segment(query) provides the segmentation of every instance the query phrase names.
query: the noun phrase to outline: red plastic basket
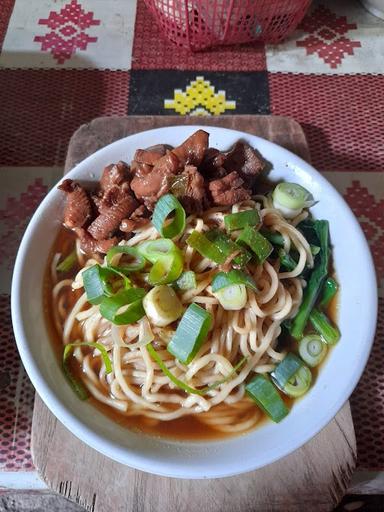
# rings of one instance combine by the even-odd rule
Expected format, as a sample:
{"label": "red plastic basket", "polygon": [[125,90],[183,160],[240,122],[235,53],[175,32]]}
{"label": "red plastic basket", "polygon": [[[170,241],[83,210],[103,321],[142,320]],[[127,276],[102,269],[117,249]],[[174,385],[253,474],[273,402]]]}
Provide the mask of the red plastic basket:
{"label": "red plastic basket", "polygon": [[311,0],[144,0],[147,6],[154,15],[161,29],[170,40],[178,45],[195,51],[218,45],[262,41],[269,43],[277,43],[290,34],[297,26],[304,16]]}

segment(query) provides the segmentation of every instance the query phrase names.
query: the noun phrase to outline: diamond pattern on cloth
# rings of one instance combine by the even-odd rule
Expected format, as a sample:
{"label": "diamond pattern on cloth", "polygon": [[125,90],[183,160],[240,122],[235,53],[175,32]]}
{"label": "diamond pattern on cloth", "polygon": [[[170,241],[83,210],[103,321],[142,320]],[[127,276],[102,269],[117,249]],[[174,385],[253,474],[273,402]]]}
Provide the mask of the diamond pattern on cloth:
{"label": "diamond pattern on cloth", "polygon": [[337,68],[342,62],[343,58],[347,55],[353,55],[354,50],[352,49],[361,47],[360,41],[352,41],[346,36],[350,30],[358,28],[355,23],[347,23],[346,16],[338,17],[329,9],[320,5],[309,15],[301,23],[300,28],[310,35],[296,42],[296,46],[305,48],[307,55],[317,54],[327,64],[332,68]]}
{"label": "diamond pattern on cloth", "polygon": [[355,73],[383,74],[384,46],[384,20],[373,16],[366,11],[359,1],[341,0],[337,2],[330,0],[317,0],[313,2],[313,7],[293,34],[282,43],[278,45],[267,45],[266,50],[267,67],[270,72],[288,72],[308,74],[338,74]]}
{"label": "diamond pattern on cloth", "polygon": [[34,42],[41,42],[41,51],[50,51],[53,57],[58,64],[62,64],[68,59],[78,50],[86,50],[89,43],[93,43],[97,41],[97,37],[91,37],[84,31],[92,26],[100,25],[100,20],[94,19],[94,13],[90,11],[85,12],[81,5],[75,0],[71,0],[71,2],[65,5],[59,12],[51,11],[47,19],[39,19],[38,24],[47,26],[50,31],[43,36],[39,35],[35,36]]}
{"label": "diamond pattern on cloth", "polygon": [[[8,24],[0,57],[0,67],[13,68],[50,68],[128,70],[131,66],[133,37],[136,12],[136,0],[55,0],[15,0],[14,8]],[[1,12],[4,0],[0,0]]]}

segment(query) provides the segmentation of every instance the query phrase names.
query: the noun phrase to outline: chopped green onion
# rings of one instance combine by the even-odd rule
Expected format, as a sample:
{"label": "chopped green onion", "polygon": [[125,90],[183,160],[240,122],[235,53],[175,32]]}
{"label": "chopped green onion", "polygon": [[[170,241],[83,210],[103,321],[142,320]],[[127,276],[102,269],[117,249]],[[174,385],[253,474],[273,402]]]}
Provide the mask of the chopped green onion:
{"label": "chopped green onion", "polygon": [[283,182],[278,184],[275,188],[273,192],[273,201],[286,208],[294,210],[302,209],[308,205],[308,203],[313,203],[313,198],[310,192],[300,185],[295,183]]}
{"label": "chopped green onion", "polygon": [[323,338],[325,342],[329,345],[334,345],[339,341],[340,337],[340,332],[338,328],[332,325],[326,315],[317,309],[316,308],[312,310],[309,318],[312,324],[315,329]]}
{"label": "chopped green onion", "polygon": [[338,290],[338,283],[332,277],[328,277],[325,282],[323,286],[322,295],[321,300],[319,306],[325,309],[328,307],[331,301],[336,294]]}
{"label": "chopped green onion", "polygon": [[280,422],[289,412],[289,410],[271,381],[263,375],[259,374],[254,377],[245,387],[246,392],[251,399],[276,423]]}
{"label": "chopped green onion", "polygon": [[247,358],[244,357],[233,369],[226,377],[212,384],[200,389],[197,389],[190,386],[176,377],[168,368],[164,363],[159,355],[151,344],[146,345],[149,354],[152,358],[158,365],[163,372],[171,381],[174,384],[181,389],[190,394],[195,394],[201,396],[205,395],[205,394],[231,379],[232,377],[242,365],[243,365]]}
{"label": "chopped green onion", "polygon": [[250,275],[240,270],[234,269],[227,272],[220,272],[215,275],[212,281],[212,292],[214,293],[223,288],[236,284],[242,284],[251,289],[257,292],[258,290],[256,285],[254,281]]}
{"label": "chopped green onion", "polygon": [[82,272],[84,288],[87,295],[87,300],[92,304],[100,304],[104,297],[113,295],[113,287],[110,281],[113,277],[119,276],[123,280],[124,288],[128,289],[131,285],[130,280],[125,275],[115,268],[107,267],[102,267],[96,263]]}
{"label": "chopped green onion", "polygon": [[68,358],[71,351],[67,350],[68,351],[64,351],[62,366],[64,374],[73,390],[80,400],[84,400],[88,399],[89,395],[87,390],[81,381],[76,378],[72,373],[68,363]]}
{"label": "chopped green onion", "polygon": [[254,227],[246,226],[238,238],[236,242],[242,244],[244,243],[251,248],[251,250],[255,253],[260,264],[264,262],[266,258],[270,255],[273,250],[273,246],[271,244],[262,234],[257,231]]}
{"label": "chopped green onion", "polygon": [[173,337],[168,345],[167,350],[179,360],[182,364],[189,364],[193,359],[201,347],[208,333],[212,323],[212,315],[203,308],[193,303],[192,303],[185,312],[181,320]]}
{"label": "chopped green onion", "polygon": [[277,246],[284,246],[284,237],[278,232],[274,232],[264,228],[263,227],[260,231],[260,232],[265,238],[273,244]]}
{"label": "chopped green onion", "polygon": [[[186,214],[184,209],[176,197],[171,194],[167,194],[159,198],[153,213],[152,222],[158,232],[165,238],[173,238],[179,235],[184,231],[186,223]],[[166,224],[167,217],[172,213],[174,213],[174,218],[170,223]]]}
{"label": "chopped green onion", "polygon": [[288,253],[282,248],[280,248],[278,252],[280,263],[283,268],[284,266],[284,270],[290,272],[296,268],[297,264],[297,263],[292,257],[289,253]]}
{"label": "chopped green onion", "polygon": [[325,280],[328,274],[329,254],[329,225],[327,220],[318,220],[313,222],[313,228],[316,232],[320,243],[321,250],[316,259],[316,264],[310,275],[307,286],[304,290],[303,298],[297,314],[293,320],[291,334],[296,339],[301,339],[310,314],[313,308]]}
{"label": "chopped green onion", "polygon": [[223,264],[227,258],[214,243],[211,242],[204,234],[197,231],[193,231],[187,239],[186,241],[188,245],[196,250],[202,256],[209,259],[218,264]]}
{"label": "chopped green onion", "polygon": [[236,266],[243,268],[246,264],[252,257],[251,253],[243,247],[239,245],[230,238],[223,232],[217,229],[213,229],[205,233],[205,235],[208,239],[211,242],[222,252],[226,260],[233,254],[239,253],[233,258],[232,263]]}
{"label": "chopped green onion", "polygon": [[60,272],[67,272],[71,270],[73,268],[77,261],[77,256],[76,249],[74,249],[61,263],[57,265],[56,270]]}
{"label": "chopped green onion", "polygon": [[149,274],[148,279],[149,284],[154,285],[167,284],[172,282],[176,280],[180,275],[182,271],[183,267],[183,258],[181,252],[177,252],[167,257],[163,257],[158,260],[153,266]]}
{"label": "chopped green onion", "polygon": [[[133,323],[137,321],[145,315],[145,312],[142,304],[142,300],[146,293],[144,289],[140,288],[131,288],[126,290],[122,290],[110,297],[104,297],[100,305],[100,312],[103,317],[117,325],[124,325]],[[119,312],[122,308],[126,309],[120,313]]]}
{"label": "chopped green onion", "polygon": [[154,264],[162,257],[167,256],[176,252],[180,251],[177,247],[172,240],[162,238],[162,239],[151,240],[144,242],[137,246],[138,253],[151,263]]}
{"label": "chopped green onion", "polygon": [[89,396],[87,391],[82,382],[77,379],[72,373],[69,366],[68,361],[69,357],[72,353],[74,347],[89,346],[97,349],[100,351],[105,367],[106,374],[112,373],[112,365],[107,352],[105,348],[102,344],[98,343],[90,342],[76,342],[65,345],[63,353],[63,359],[62,364],[64,373],[74,391],[81,400],[86,400]]}
{"label": "chopped green onion", "polygon": [[239,246],[240,250],[241,248],[241,253],[234,257],[232,261],[232,263],[234,267],[243,268],[252,258],[252,254],[244,248]]}
{"label": "chopped green onion", "polygon": [[173,289],[166,285],[159,285],[161,286],[156,286],[149,291],[143,300],[143,306],[147,316],[153,325],[160,327],[165,327],[179,318],[183,312],[183,307],[178,297]]}
{"label": "chopped green onion", "polygon": [[145,258],[139,253],[138,248],[119,245],[108,250],[106,257],[106,262],[109,267],[113,267],[112,262],[115,255],[120,254],[126,254],[134,257],[134,261],[128,264],[123,265],[119,264],[117,269],[122,272],[127,272],[127,273],[140,270],[144,268],[145,264]]}
{"label": "chopped green onion", "polygon": [[307,392],[311,384],[312,379],[312,375],[310,370],[307,366],[303,365],[295,374],[286,384],[283,389],[283,392],[289,396],[296,398],[301,396]]}
{"label": "chopped green onion", "polygon": [[296,373],[303,365],[302,360],[292,353],[288,353],[284,359],[277,365],[275,369],[271,374],[272,379],[281,390],[284,390],[284,388],[287,383]]}
{"label": "chopped green onion", "polygon": [[214,294],[219,301],[222,307],[226,310],[233,310],[238,311],[244,308],[247,302],[247,294],[245,285],[241,284],[233,284],[220,289]]}
{"label": "chopped green onion", "polygon": [[149,274],[148,279],[149,284],[153,285],[168,284],[178,279],[183,269],[183,256],[181,251],[171,240],[165,239],[157,239],[159,240],[148,241],[143,243],[138,246],[138,250],[141,255],[153,264],[153,266]]}
{"label": "chopped green onion", "polygon": [[321,248],[319,246],[315,245],[310,245],[310,249],[313,256],[315,256],[320,253]]}
{"label": "chopped green onion", "polygon": [[180,290],[187,290],[194,289],[197,287],[196,276],[195,272],[191,271],[184,271],[176,281],[175,284],[176,288]]}
{"label": "chopped green onion", "polygon": [[68,358],[74,347],[79,347],[86,346],[94,348],[100,351],[105,367],[106,374],[112,373],[112,365],[107,352],[105,348],[101,343],[91,342],[76,342],[65,345],[63,356],[63,360],[66,361]]}
{"label": "chopped green onion", "polygon": [[251,210],[247,210],[235,213],[229,214],[224,217],[224,223],[227,230],[230,231],[241,229],[247,226],[257,226],[260,222],[260,217],[258,211],[255,209]]}
{"label": "chopped green onion", "polygon": [[317,335],[306,335],[299,343],[299,353],[304,362],[308,364],[309,366],[314,367],[318,366],[324,358],[327,352],[327,348],[321,337]]}

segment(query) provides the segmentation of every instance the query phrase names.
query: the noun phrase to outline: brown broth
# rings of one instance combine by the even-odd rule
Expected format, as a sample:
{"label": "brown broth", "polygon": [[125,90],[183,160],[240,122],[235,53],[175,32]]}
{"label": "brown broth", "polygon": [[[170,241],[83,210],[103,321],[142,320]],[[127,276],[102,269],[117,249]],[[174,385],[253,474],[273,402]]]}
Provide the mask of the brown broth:
{"label": "brown broth", "polygon": [[[238,434],[220,432],[200,421],[198,417],[203,417],[204,413],[199,414],[198,416],[190,415],[169,421],[153,420],[142,415],[129,416],[100,402],[93,397],[89,397],[88,402],[94,406],[106,416],[118,424],[134,431],[171,439],[190,440],[208,440],[228,438]],[[43,302],[46,321],[51,340],[59,361],[62,359],[63,348],[62,339],[55,326],[53,313],[52,292],[53,285],[50,272],[50,265],[54,254],[60,252],[64,257],[72,251],[75,243],[75,236],[65,228],[61,228],[51,250],[45,276],[43,288]],[[327,308],[327,316],[336,324],[338,309],[338,293]],[[292,337],[279,338],[279,347],[287,349],[293,352],[297,352],[297,343]],[[70,311],[82,292],[68,290],[66,297],[66,308]],[[82,370],[80,366],[73,357],[69,363],[70,370],[77,379],[81,380]],[[279,393],[289,409],[293,406],[295,399]],[[80,268],[75,268],[70,272],[61,274],[60,278],[73,278]],[[328,350],[328,354],[319,367],[311,369],[314,383],[319,371],[331,350]],[[256,426],[259,427],[269,420],[264,413]],[[257,406],[249,399],[249,408],[244,413]]]}

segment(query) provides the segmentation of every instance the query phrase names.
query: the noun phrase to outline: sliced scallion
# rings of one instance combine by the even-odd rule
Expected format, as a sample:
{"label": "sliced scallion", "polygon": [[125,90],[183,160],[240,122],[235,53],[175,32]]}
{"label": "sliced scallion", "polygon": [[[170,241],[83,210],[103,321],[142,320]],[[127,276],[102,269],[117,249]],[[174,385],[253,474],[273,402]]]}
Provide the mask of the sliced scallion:
{"label": "sliced scallion", "polygon": [[143,243],[138,246],[138,250],[141,255],[153,264],[148,277],[149,284],[153,285],[168,284],[178,279],[183,269],[183,256],[180,250],[171,240],[165,239],[157,239],[159,240],[148,241]]}
{"label": "sliced scallion", "polygon": [[299,353],[304,362],[308,364],[309,366],[314,367],[318,366],[324,358],[327,352],[326,344],[322,340],[322,338],[318,335],[306,335],[299,343]]}
{"label": "sliced scallion", "polygon": [[184,271],[176,281],[175,283],[175,287],[180,290],[187,290],[194,289],[197,287],[196,276],[195,272],[191,271]]}
{"label": "sliced scallion", "polygon": [[213,243],[225,257],[225,261],[232,255],[237,254],[233,257],[232,264],[241,268],[245,266],[248,261],[252,258],[252,254],[243,247],[235,242],[225,233],[217,229],[213,229],[205,233],[205,235],[209,241]]}
{"label": "sliced scallion", "polygon": [[272,379],[281,390],[283,390],[288,381],[292,378],[303,365],[303,361],[292,353],[288,353],[282,361],[277,365],[275,369],[271,374]]}
{"label": "sliced scallion", "polygon": [[234,269],[227,272],[220,272],[215,275],[212,281],[212,292],[216,292],[219,290],[231,285],[238,284],[242,284],[251,289],[255,291],[258,291],[257,287],[254,281],[250,275],[243,271]]}
{"label": "sliced scallion", "polygon": [[311,313],[309,318],[312,324],[315,329],[323,338],[325,342],[329,345],[334,345],[339,341],[340,337],[340,332],[337,327],[332,325],[326,315],[320,311],[318,309],[314,308]]}
{"label": "sliced scallion", "polygon": [[122,281],[124,288],[128,289],[131,285],[130,280],[122,273],[117,269],[109,267],[102,267],[97,264],[86,269],[82,273],[84,288],[87,295],[87,300],[92,304],[100,304],[104,297],[113,295],[114,290],[113,285],[113,279],[119,277]]}
{"label": "sliced scallion", "polygon": [[265,238],[273,244],[277,246],[284,246],[284,238],[279,232],[275,232],[267,229],[263,227],[260,231],[260,232]]}
{"label": "sliced scallion", "polygon": [[230,380],[241,366],[243,365],[246,360],[245,356],[226,377],[207,386],[203,388],[197,389],[190,386],[176,377],[168,368],[164,363],[159,355],[151,344],[146,345],[149,354],[152,358],[158,365],[165,375],[169,378],[172,383],[187,393],[202,396],[206,394],[210,391],[216,388],[220,385]]}
{"label": "sliced scallion", "polygon": [[185,312],[179,324],[175,333],[167,347],[167,350],[179,360],[182,364],[189,364],[193,359],[201,347],[208,333],[212,323],[212,315],[203,308],[196,304],[192,303]]}
{"label": "sliced scallion", "polygon": [[[136,322],[145,315],[145,312],[142,304],[142,300],[146,293],[144,289],[140,288],[131,288],[126,290],[122,290],[110,297],[104,297],[100,305],[100,312],[103,317],[117,325],[124,325]],[[125,310],[119,313],[119,311],[124,308]]]}
{"label": "sliced scallion", "polygon": [[[165,238],[173,238],[179,235],[184,231],[186,222],[186,214],[184,209],[176,197],[171,194],[167,194],[159,198],[153,213],[152,222],[158,232]],[[166,223],[168,216],[173,213],[174,217],[172,221],[168,223]]]}
{"label": "sliced scallion", "polygon": [[196,250],[202,256],[209,259],[214,262],[218,264],[222,264],[226,261],[226,257],[215,244],[210,241],[204,234],[197,231],[193,231],[187,239],[186,241],[188,245]]}
{"label": "sliced scallion", "polygon": [[280,422],[289,412],[289,410],[275,387],[269,379],[263,375],[259,374],[254,377],[245,387],[246,392],[251,399],[276,423]]}
{"label": "sliced scallion", "polygon": [[238,311],[244,308],[247,302],[247,294],[245,285],[241,284],[233,284],[217,290],[214,294],[224,309],[231,311],[231,310]]}
{"label": "sliced scallion", "polygon": [[259,264],[263,263],[273,250],[273,246],[262,234],[257,231],[254,227],[246,226],[238,238],[236,242],[242,244],[246,244],[255,254],[258,260]]}
{"label": "sliced scallion", "polygon": [[77,256],[76,249],[74,249],[70,254],[66,256],[66,257],[62,262],[57,265],[56,270],[60,272],[67,272],[71,270],[75,265],[77,261]]}
{"label": "sliced scallion", "polygon": [[89,396],[87,391],[85,387],[80,380],[77,379],[72,373],[68,363],[69,358],[73,351],[74,347],[88,346],[99,350],[104,363],[106,373],[108,374],[112,372],[112,365],[107,352],[105,348],[102,344],[98,343],[90,342],[76,342],[67,344],[64,348],[62,364],[64,373],[72,388],[78,397],[82,400],[86,400]]}
{"label": "sliced scallion", "polygon": [[319,306],[323,308],[327,308],[332,300],[336,294],[338,290],[338,283],[332,277],[328,277],[324,283],[323,287],[322,294]]}
{"label": "sliced scallion", "polygon": [[280,248],[278,252],[280,263],[284,270],[290,272],[296,268],[297,264],[297,263],[290,254],[286,252],[283,248]]}
{"label": "sliced scallion", "polygon": [[139,253],[138,248],[119,245],[108,250],[106,257],[106,262],[109,267],[114,267],[114,265],[112,264],[114,256],[118,254],[128,255],[134,258],[132,262],[126,263],[123,266],[120,262],[117,269],[122,272],[127,273],[140,270],[144,268],[145,264],[145,258]]}
{"label": "sliced scallion", "polygon": [[226,215],[224,218],[224,222],[225,226],[228,231],[232,231],[244,228],[246,226],[257,226],[260,222],[260,217],[258,212],[256,209],[252,209]]}
{"label": "sliced scallion", "polygon": [[156,286],[149,291],[143,300],[143,306],[147,316],[153,325],[160,327],[164,327],[170,324],[179,318],[183,312],[183,307],[178,297],[173,289],[166,285],[159,285],[161,286]]}
{"label": "sliced scallion", "polygon": [[282,391],[289,396],[295,398],[299,397],[305,394],[308,390],[311,384],[312,379],[312,375],[310,370],[307,366],[303,365],[285,385]]}
{"label": "sliced scallion", "polygon": [[275,203],[286,208],[293,210],[303,209],[313,203],[313,197],[310,192],[299,184],[286,182],[282,182],[277,185],[272,194],[275,208]]}

